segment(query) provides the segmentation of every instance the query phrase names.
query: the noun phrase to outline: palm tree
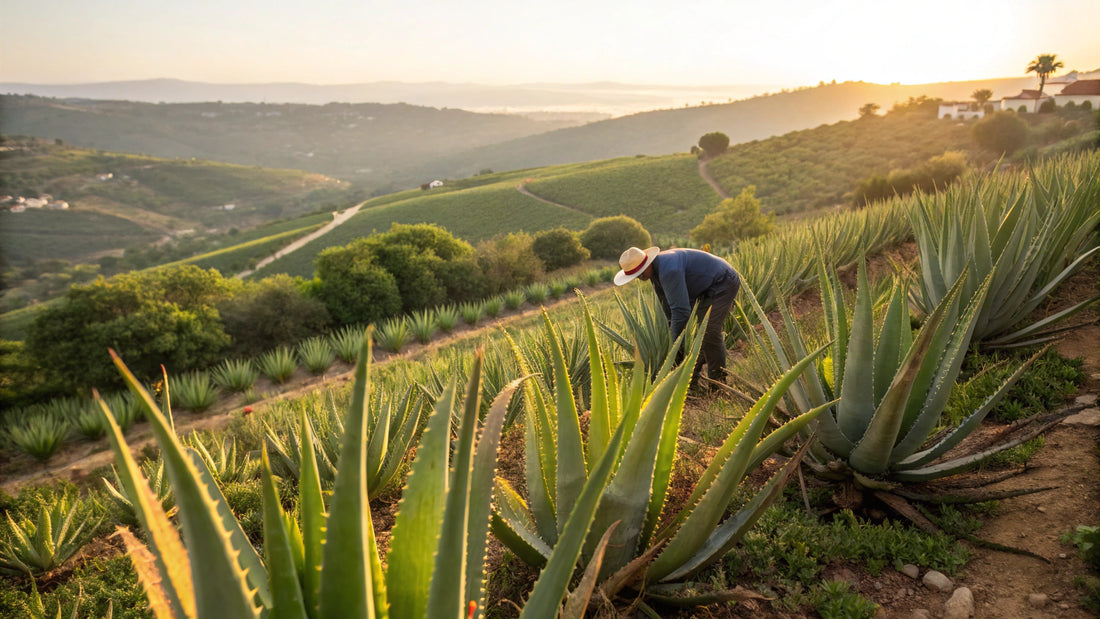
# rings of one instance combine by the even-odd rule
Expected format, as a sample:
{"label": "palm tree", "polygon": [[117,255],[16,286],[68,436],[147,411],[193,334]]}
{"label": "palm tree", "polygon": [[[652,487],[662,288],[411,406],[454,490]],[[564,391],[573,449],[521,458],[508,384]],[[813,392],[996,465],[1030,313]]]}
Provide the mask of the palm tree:
{"label": "palm tree", "polygon": [[1045,85],[1046,78],[1060,68],[1064,67],[1064,63],[1056,59],[1056,54],[1040,54],[1027,66],[1027,72],[1035,72],[1038,76],[1040,80],[1039,95],[1041,99],[1043,89]]}

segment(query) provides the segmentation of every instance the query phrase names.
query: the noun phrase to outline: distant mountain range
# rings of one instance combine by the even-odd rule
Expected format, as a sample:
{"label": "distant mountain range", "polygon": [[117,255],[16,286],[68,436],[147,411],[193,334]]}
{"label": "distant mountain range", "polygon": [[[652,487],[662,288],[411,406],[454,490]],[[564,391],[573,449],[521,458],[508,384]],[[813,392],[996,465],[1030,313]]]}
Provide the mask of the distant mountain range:
{"label": "distant mountain range", "polygon": [[[299,84],[223,85],[163,80],[63,86],[0,84],[0,92],[8,93],[0,107],[0,126],[5,134],[59,139],[74,145],[123,152],[308,170],[352,181],[374,194],[406,189],[436,178],[461,178],[489,170],[500,171],[641,154],[658,155],[688,151],[701,135],[714,131],[726,132],[734,145],[857,117],[860,106],[873,101],[887,111],[894,103],[921,96],[967,101],[976,89],[990,88],[994,100],[1037,86],[1033,77],[912,85],[845,82],[758,95],[731,101],[735,96],[704,98],[689,107],[681,105],[613,118],[572,118],[474,113],[457,108],[484,106],[506,109],[530,106],[530,110],[578,110],[595,103],[638,104],[647,97],[669,99],[687,91],[672,88],[614,84],[491,86],[471,84],[419,84],[383,83],[337,86],[314,86]],[[271,103],[291,99],[343,103],[311,104]],[[57,98],[9,95],[32,91]],[[208,101],[204,103],[166,103],[184,99]],[[229,103],[249,99],[269,103]],[[373,103],[354,103],[364,98],[375,99]],[[158,105],[138,100],[166,101]]]}
{"label": "distant mountain range", "polygon": [[577,84],[534,83],[513,85],[433,82],[423,83],[388,82],[328,85],[298,83],[220,84],[167,79],[153,79],[79,84],[58,84],[0,83],[0,94],[28,94],[46,97],[136,101],[154,103],[191,103],[195,102],[324,104],[332,102],[353,103],[403,103],[441,108],[456,108],[479,112],[531,113],[535,112],[586,113],[604,117],[709,102],[728,102],[781,88],[775,85],[680,86],[627,84],[606,82]]}

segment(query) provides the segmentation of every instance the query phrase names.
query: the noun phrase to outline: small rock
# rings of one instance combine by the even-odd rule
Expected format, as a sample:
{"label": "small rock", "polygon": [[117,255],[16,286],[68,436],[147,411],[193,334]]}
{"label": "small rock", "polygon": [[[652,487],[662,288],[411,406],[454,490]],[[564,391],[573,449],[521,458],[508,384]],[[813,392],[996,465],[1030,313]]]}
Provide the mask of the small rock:
{"label": "small rock", "polygon": [[909,619],[933,619],[930,611],[926,609],[914,609],[910,615],[909,614]]}
{"label": "small rock", "polygon": [[912,564],[903,565],[900,571],[907,576],[915,580],[919,578],[919,568]]}
{"label": "small rock", "polygon": [[873,588],[877,591],[881,591],[884,587],[882,583],[877,581],[876,580],[873,584]]}
{"label": "small rock", "polygon": [[1047,606],[1050,600],[1046,594],[1038,593],[1033,593],[1028,596],[1028,602],[1031,607],[1036,608],[1043,608]]}
{"label": "small rock", "polygon": [[944,619],[967,619],[973,614],[974,608],[974,600],[973,595],[970,589],[966,587],[961,587],[956,589],[950,598],[945,604]]}
{"label": "small rock", "polygon": [[1058,555],[1060,559],[1064,559],[1068,558],[1068,557],[1067,553],[1059,553],[1059,555]]}
{"label": "small rock", "polygon": [[1088,408],[1063,419],[1062,423],[1069,425],[1100,426],[1100,408]]}
{"label": "small rock", "polygon": [[1064,610],[1069,610],[1071,607],[1071,605],[1067,603],[1060,603],[1059,605],[1059,609]]}
{"label": "small rock", "polygon": [[1097,403],[1098,396],[1095,394],[1085,394],[1075,398],[1075,403],[1080,405],[1091,406]]}
{"label": "small rock", "polygon": [[924,575],[922,580],[923,584],[928,588],[935,591],[944,592],[950,592],[953,588],[953,583],[947,576],[935,570],[931,570]]}
{"label": "small rock", "polygon": [[1037,511],[1041,512],[1039,513],[1044,513],[1046,512],[1046,508],[1042,506],[1038,506],[1040,507],[1037,507]]}

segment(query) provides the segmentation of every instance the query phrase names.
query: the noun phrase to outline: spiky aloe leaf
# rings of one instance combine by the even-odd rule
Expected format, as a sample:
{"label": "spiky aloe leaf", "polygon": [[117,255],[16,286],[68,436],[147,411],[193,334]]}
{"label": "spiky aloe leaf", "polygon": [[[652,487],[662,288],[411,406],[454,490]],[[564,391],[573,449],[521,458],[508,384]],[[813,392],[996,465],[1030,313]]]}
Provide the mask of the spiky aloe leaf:
{"label": "spiky aloe leaf", "polygon": [[574,567],[579,557],[591,523],[608,480],[624,434],[624,424],[619,424],[603,456],[593,467],[546,565],[540,574],[520,616],[526,618],[538,619],[555,615],[572,576]]}
{"label": "spiky aloe leaf", "polygon": [[507,481],[498,477],[493,490],[494,505],[491,525],[494,535],[506,546],[528,565],[540,567],[550,558],[550,554],[553,550],[539,535],[527,504]]}
{"label": "spiky aloe leaf", "polygon": [[390,602],[394,617],[426,617],[433,564],[433,557],[438,547],[438,534],[443,518],[448,480],[448,467],[451,411],[454,405],[455,384],[451,382],[436,402],[409,472],[407,487],[403,493],[391,540],[386,577],[391,589]]}
{"label": "spiky aloe leaf", "polygon": [[[547,313],[544,309],[543,318],[554,366],[554,384],[557,420],[557,463],[556,506],[558,514],[571,513],[573,506],[584,487],[587,471],[576,403],[574,399],[568,371],[555,329]],[[559,534],[566,521],[559,518],[558,523]]]}
{"label": "spiky aloe leaf", "polygon": [[307,614],[294,557],[290,534],[287,529],[285,515],[280,502],[266,449],[262,449],[261,454],[264,524],[264,547],[270,588],[273,593],[273,604],[269,615],[269,619],[305,619]]}
{"label": "spiky aloe leaf", "polygon": [[793,472],[798,468],[813,439],[804,442],[800,449],[788,461],[750,501],[713,531],[701,548],[689,559],[661,580],[671,582],[687,578],[726,554],[740,541],[753,525],[782,493],[783,489]]}
{"label": "spiky aloe leaf", "polygon": [[150,489],[132,456],[113,414],[96,391],[95,399],[102,411],[107,425],[107,433],[116,461],[116,470],[120,484],[129,497],[141,528],[147,532],[147,541],[159,576],[156,580],[166,599],[154,601],[150,604],[168,606],[173,616],[195,618],[195,603],[190,562],[177,530],[168,518],[156,497]]}
{"label": "spiky aloe leaf", "polygon": [[232,546],[229,532],[219,517],[216,503],[190,458],[185,456],[183,447],[153,400],[112,349],[111,357],[133,393],[146,404],[146,415],[163,455],[177,500],[184,537],[188,541],[195,600],[195,617],[217,616],[259,617],[259,610],[253,603],[253,591],[249,590],[249,578],[236,558],[241,550]]}
{"label": "spiky aloe leaf", "polygon": [[869,286],[867,280],[865,262],[861,261],[859,265],[856,304],[853,314],[850,338],[846,344],[846,360],[840,390],[841,399],[837,409],[837,421],[845,436],[853,442],[860,442],[868,428],[875,413],[874,386],[876,378],[873,374],[874,362],[874,325]]}
{"label": "spiky aloe leaf", "polygon": [[596,461],[601,457],[610,439],[612,424],[612,412],[607,385],[605,357],[596,337],[593,319],[586,299],[583,295],[579,295],[583,307],[588,347],[591,380],[590,393],[590,416],[587,445],[589,461]]}
{"label": "spiky aloe leaf", "polygon": [[613,523],[605,532],[599,541],[577,587],[567,597],[566,602],[561,614],[561,619],[583,619],[592,593],[595,587],[603,562],[603,558],[617,523]]}
{"label": "spiky aloe leaf", "polygon": [[687,513],[686,518],[677,517],[669,528],[679,525],[665,549],[655,560],[646,578],[659,581],[678,568],[702,547],[720,519],[742,480],[754,449],[771,413],[787,389],[798,377],[830,344],[826,344],[801,360],[776,383],[746,414],[719,451],[729,455],[723,459],[717,456],[698,483],[693,497],[703,493],[697,504],[690,498],[681,515]]}
{"label": "spiky aloe leaf", "polygon": [[531,376],[525,376],[510,382],[495,398],[486,416],[477,444],[469,486],[468,550],[467,555],[466,591],[463,600],[477,603],[477,608],[485,608],[485,561],[489,532],[492,495],[501,435],[509,404],[516,389]]}
{"label": "spiky aloe leaf", "polygon": [[317,616],[319,605],[321,568],[323,557],[323,545],[326,514],[314,445],[312,426],[304,409],[300,410],[300,435],[301,439],[299,477],[299,501],[302,523],[302,553],[303,567],[301,571],[304,603],[311,617]]}
{"label": "spiky aloe leaf", "polygon": [[357,361],[351,404],[346,414],[344,439],[326,528],[319,593],[319,618],[334,619],[351,616],[360,617],[378,617],[385,615],[386,607],[375,599],[384,595],[384,585],[379,574],[374,573],[372,564],[377,558],[366,486],[366,459],[367,395],[369,388],[369,363],[372,356],[371,343],[367,339]]}

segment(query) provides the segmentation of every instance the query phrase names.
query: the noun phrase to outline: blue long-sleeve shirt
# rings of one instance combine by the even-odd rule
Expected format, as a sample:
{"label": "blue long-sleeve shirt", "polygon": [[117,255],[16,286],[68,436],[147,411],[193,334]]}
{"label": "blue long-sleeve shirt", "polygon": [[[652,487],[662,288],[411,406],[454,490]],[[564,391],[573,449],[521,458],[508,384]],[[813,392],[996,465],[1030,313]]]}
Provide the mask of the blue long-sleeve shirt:
{"label": "blue long-sleeve shirt", "polygon": [[678,337],[687,324],[693,306],[698,299],[715,285],[737,276],[736,272],[728,262],[707,252],[685,248],[680,248],[661,251],[653,260],[653,272],[651,280],[669,321],[672,338]]}

